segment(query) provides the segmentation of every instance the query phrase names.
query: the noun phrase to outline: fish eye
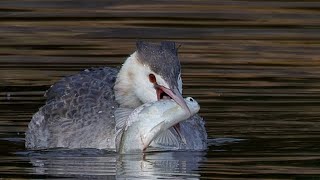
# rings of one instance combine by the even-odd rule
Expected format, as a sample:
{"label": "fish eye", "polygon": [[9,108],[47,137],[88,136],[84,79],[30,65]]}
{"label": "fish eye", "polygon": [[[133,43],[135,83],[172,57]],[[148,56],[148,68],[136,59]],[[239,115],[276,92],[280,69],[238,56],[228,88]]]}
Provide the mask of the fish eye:
{"label": "fish eye", "polygon": [[194,100],[194,99],[190,97],[189,96],[188,101],[193,102]]}
{"label": "fish eye", "polygon": [[156,78],[154,74],[149,74],[149,81],[152,83],[156,83]]}

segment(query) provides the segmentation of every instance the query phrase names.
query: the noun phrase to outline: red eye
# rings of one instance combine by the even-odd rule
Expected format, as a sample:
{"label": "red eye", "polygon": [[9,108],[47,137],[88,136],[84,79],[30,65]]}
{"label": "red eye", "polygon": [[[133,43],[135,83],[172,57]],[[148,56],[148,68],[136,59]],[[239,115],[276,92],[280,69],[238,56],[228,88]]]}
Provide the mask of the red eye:
{"label": "red eye", "polygon": [[156,78],[154,74],[149,74],[149,81],[152,83],[156,83]]}

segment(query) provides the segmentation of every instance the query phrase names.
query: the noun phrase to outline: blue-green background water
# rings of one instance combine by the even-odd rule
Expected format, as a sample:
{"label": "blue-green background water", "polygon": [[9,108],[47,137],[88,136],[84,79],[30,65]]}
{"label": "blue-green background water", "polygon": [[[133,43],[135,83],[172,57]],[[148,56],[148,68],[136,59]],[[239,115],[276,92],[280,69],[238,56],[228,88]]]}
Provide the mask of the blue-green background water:
{"label": "blue-green background water", "polygon": [[[313,0],[302,1],[284,0],[275,1],[253,0],[179,1],[147,1],[67,0],[1,0],[0,5],[0,178],[59,178],[63,177],[116,179],[127,178],[148,179],[155,178],[234,179],[320,179],[320,174],[320,52],[320,2]],[[183,71],[184,95],[193,97],[199,101],[201,106],[201,115],[205,118],[210,147],[206,152],[157,152],[141,155],[119,156],[117,154],[94,150],[33,152],[24,150],[24,132],[32,116],[45,101],[43,94],[48,87],[61,78],[91,67],[108,66],[119,67],[130,53],[135,50],[135,42],[138,38],[150,41],[172,40],[182,45],[179,50]]]}

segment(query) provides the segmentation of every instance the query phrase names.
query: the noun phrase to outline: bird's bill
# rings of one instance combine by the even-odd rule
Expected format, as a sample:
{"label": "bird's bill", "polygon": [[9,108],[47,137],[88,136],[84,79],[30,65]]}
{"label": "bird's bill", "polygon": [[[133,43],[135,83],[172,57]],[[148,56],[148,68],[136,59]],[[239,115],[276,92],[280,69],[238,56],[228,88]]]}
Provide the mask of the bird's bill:
{"label": "bird's bill", "polygon": [[[183,109],[191,114],[191,112],[189,108],[183,98],[181,94],[177,88],[173,89],[173,92],[172,90],[160,85],[159,84],[156,88],[160,89],[162,91],[172,98],[177,104],[183,108]],[[160,97],[159,97],[161,93],[157,93],[158,95],[158,99],[160,99]]]}

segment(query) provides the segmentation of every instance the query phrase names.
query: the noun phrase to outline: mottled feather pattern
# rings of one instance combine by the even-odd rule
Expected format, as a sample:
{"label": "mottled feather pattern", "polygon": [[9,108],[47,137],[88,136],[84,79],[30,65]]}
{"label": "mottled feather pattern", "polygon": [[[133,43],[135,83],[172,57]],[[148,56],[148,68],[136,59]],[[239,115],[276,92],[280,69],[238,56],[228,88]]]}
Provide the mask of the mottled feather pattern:
{"label": "mottled feather pattern", "polygon": [[[55,134],[48,136],[47,142],[49,142],[48,147],[67,147],[71,148],[92,147],[101,147],[105,140],[111,142],[114,135],[114,128],[109,128],[115,126],[115,122],[113,112],[118,106],[114,98],[113,87],[118,71],[117,69],[109,68],[94,68],[96,69],[87,70],[75,75],[66,77],[56,83],[47,91],[46,95],[48,99],[46,103],[39,111],[45,120],[47,129],[45,130],[50,134]],[[33,138],[37,139],[37,133],[31,133],[27,132],[27,138]],[[42,147],[42,144],[34,144],[32,148]],[[32,121],[37,121],[37,118],[34,117]],[[105,147],[111,144],[105,143]]]}
{"label": "mottled feather pattern", "polygon": [[[100,68],[93,68],[84,70],[77,74],[68,76],[63,78],[50,87],[45,94],[45,95],[47,99],[47,103],[53,100],[58,99],[62,97],[64,98],[69,95],[78,94],[88,94],[90,90],[94,96],[94,90],[97,90],[105,85],[114,84],[116,80],[116,76],[119,70],[114,68],[104,67]],[[94,85],[90,88],[87,88],[90,86],[88,85]]]}

